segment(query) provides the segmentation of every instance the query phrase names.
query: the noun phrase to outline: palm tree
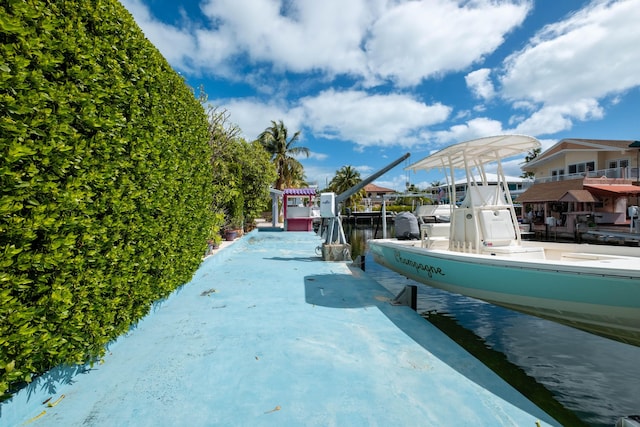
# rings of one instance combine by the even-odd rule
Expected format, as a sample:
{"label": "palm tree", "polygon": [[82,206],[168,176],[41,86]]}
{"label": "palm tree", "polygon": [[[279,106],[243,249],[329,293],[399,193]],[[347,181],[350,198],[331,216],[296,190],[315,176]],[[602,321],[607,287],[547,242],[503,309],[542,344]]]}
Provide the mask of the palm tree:
{"label": "palm tree", "polygon": [[[541,148],[536,148],[531,150],[530,150],[525,157],[524,162],[520,163],[522,164],[526,164],[536,159],[537,157],[541,152]],[[522,172],[524,173],[520,176],[523,178],[534,178],[535,174],[531,172]]]}
{"label": "palm tree", "polygon": [[340,194],[362,181],[360,174],[356,169],[351,166],[344,166],[336,172],[336,174],[329,184],[329,188],[336,193]]}
{"label": "palm tree", "polygon": [[295,132],[292,137],[288,140],[288,130],[281,119],[278,123],[271,121],[271,126],[267,128],[258,136],[258,140],[271,155],[271,159],[276,167],[277,175],[275,186],[276,189],[281,190],[285,188],[285,185],[291,185],[301,181],[300,177],[304,177],[303,168],[298,160],[294,156],[304,155],[309,156],[310,150],[306,147],[294,146],[298,141],[300,135],[300,131]]}
{"label": "palm tree", "polygon": [[[359,172],[351,166],[344,166],[336,172],[336,174],[329,184],[329,189],[337,194],[342,193],[361,182],[362,180]],[[358,197],[362,197],[364,193],[364,189],[361,190],[344,201],[345,206],[348,206],[352,200],[356,200]]]}
{"label": "palm tree", "polygon": [[295,159],[291,159],[291,160],[286,166],[283,174],[284,178],[283,187],[286,188],[294,188],[306,186],[308,185],[305,180],[304,167],[300,162]]}

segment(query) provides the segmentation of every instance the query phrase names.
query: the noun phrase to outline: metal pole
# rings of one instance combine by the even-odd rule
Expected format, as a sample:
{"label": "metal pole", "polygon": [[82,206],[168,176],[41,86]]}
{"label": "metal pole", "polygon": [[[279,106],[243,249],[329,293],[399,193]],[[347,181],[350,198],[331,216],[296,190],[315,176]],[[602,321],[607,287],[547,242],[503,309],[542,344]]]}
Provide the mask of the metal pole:
{"label": "metal pole", "polygon": [[386,201],[383,196],[382,206],[381,211],[382,229],[383,235],[383,239],[387,239],[387,234],[386,213]]}

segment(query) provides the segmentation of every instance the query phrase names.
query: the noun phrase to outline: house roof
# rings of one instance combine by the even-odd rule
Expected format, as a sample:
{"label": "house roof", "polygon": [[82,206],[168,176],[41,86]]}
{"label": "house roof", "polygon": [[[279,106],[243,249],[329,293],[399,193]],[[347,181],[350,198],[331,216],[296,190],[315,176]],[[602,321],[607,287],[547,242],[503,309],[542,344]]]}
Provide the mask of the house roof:
{"label": "house roof", "polygon": [[597,202],[597,199],[587,190],[569,190],[558,200],[564,202],[573,202],[592,203]]}
{"label": "house roof", "polygon": [[[526,203],[539,202],[567,201],[588,202],[596,201],[594,196],[619,196],[640,194],[640,186],[636,186],[628,184],[598,184],[586,183],[582,178],[576,179],[556,181],[535,184],[522,193],[517,199],[517,203],[528,202]],[[586,193],[590,193],[588,197]]]}
{"label": "house roof", "polygon": [[373,184],[366,184],[364,188],[367,193],[394,193],[397,192],[393,189],[391,189],[383,187]]}
{"label": "house roof", "polygon": [[573,179],[571,180],[566,180],[541,183],[533,185],[516,198],[518,203],[527,202],[540,202],[559,201],[565,194],[571,190],[583,190],[583,179]]}
{"label": "house roof", "polygon": [[553,146],[540,154],[533,160],[522,166],[523,170],[528,171],[538,166],[543,163],[552,159],[564,152],[573,151],[625,151],[630,149],[629,146],[634,141],[630,140],[610,140],[584,139],[568,138],[561,140]]}
{"label": "house roof", "polygon": [[593,190],[595,192],[599,192],[604,193],[610,195],[621,195],[640,194],[640,186],[620,184],[597,185],[595,184],[585,184],[585,188],[589,190]]}

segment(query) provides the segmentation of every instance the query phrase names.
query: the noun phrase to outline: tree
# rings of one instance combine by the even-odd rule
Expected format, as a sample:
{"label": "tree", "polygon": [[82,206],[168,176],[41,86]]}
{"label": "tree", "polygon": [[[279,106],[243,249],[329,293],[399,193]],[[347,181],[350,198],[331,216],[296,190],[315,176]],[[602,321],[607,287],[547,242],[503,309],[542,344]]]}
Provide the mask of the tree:
{"label": "tree", "polygon": [[[229,122],[229,113],[225,110],[220,110],[216,107],[209,107],[208,111],[209,119],[209,143],[211,150],[211,161],[213,168],[213,174],[211,183],[214,194],[211,204],[212,210],[218,214],[215,218],[223,218],[223,224],[216,223],[212,225],[212,230],[220,229],[224,225],[236,227],[240,227],[251,222],[265,209],[269,199],[268,185],[276,179],[276,173],[273,165],[270,161],[270,155],[259,142],[249,143],[240,137],[241,131],[237,125]],[[200,101],[207,101],[201,90]]]}
{"label": "tree", "polygon": [[268,209],[270,198],[268,186],[276,177],[275,169],[269,159],[269,155],[261,144],[257,141],[249,142],[239,138],[236,142],[238,164],[240,165],[241,186],[240,191],[242,203],[242,211],[245,224],[251,223],[256,218],[263,212]]}
{"label": "tree", "polygon": [[271,121],[271,126],[267,128],[258,136],[258,140],[271,156],[271,160],[275,166],[277,175],[275,183],[275,188],[279,190],[284,189],[286,185],[292,186],[303,180],[304,175],[302,164],[294,157],[301,155],[309,156],[310,150],[306,147],[295,146],[298,141],[300,135],[300,131],[295,132],[291,138],[288,138],[288,130],[281,119],[279,122]]}
{"label": "tree", "polygon": [[[336,172],[336,174],[329,184],[329,190],[338,194],[342,193],[362,182],[360,172],[351,166],[344,166]],[[354,200],[358,200],[365,196],[365,191],[362,189],[344,201],[345,206],[352,204]]]}
{"label": "tree", "polygon": [[[541,150],[541,148],[536,148],[534,149],[529,151],[525,157],[524,162],[521,164],[526,164],[534,160],[540,154]],[[522,172],[524,173],[520,176],[523,178],[534,178],[535,173],[531,172]]]}
{"label": "tree", "polygon": [[[168,296],[172,291],[189,281],[201,262],[206,237],[212,218],[207,116],[191,90],[140,30],[130,13],[118,1],[29,1],[2,1],[0,16],[1,107],[0,132],[0,351],[0,401],[40,374],[58,365],[72,366],[95,360],[105,353],[108,344],[147,314],[153,302]],[[1,413],[0,424],[8,423]]]}

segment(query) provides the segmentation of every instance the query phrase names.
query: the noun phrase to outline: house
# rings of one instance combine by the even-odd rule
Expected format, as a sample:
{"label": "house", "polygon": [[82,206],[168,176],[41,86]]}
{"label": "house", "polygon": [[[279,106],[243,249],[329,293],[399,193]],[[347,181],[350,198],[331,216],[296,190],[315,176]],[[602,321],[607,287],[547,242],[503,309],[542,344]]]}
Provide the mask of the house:
{"label": "house", "polygon": [[546,226],[562,227],[562,231],[575,233],[582,224],[628,224],[628,206],[638,205],[638,197],[640,193],[638,161],[640,149],[629,140],[611,140],[573,139],[562,140],[523,166],[523,170],[535,174],[535,182],[517,198],[516,202],[522,204],[524,221]]}
{"label": "house", "polygon": [[[520,194],[526,190],[532,183],[532,180],[528,178],[509,176],[505,176],[506,182],[512,197],[516,198]],[[456,201],[458,203],[464,199],[466,195],[467,183],[467,179],[463,178],[455,181]],[[493,173],[485,173],[486,180],[489,185],[494,185],[499,182],[497,174]],[[480,176],[474,176],[473,179],[477,182],[483,181]]]}
{"label": "house", "polygon": [[364,188],[366,194],[366,198],[369,199],[372,205],[381,205],[385,195],[390,194],[396,193],[396,191],[392,189],[386,188],[373,184],[367,184]]}

